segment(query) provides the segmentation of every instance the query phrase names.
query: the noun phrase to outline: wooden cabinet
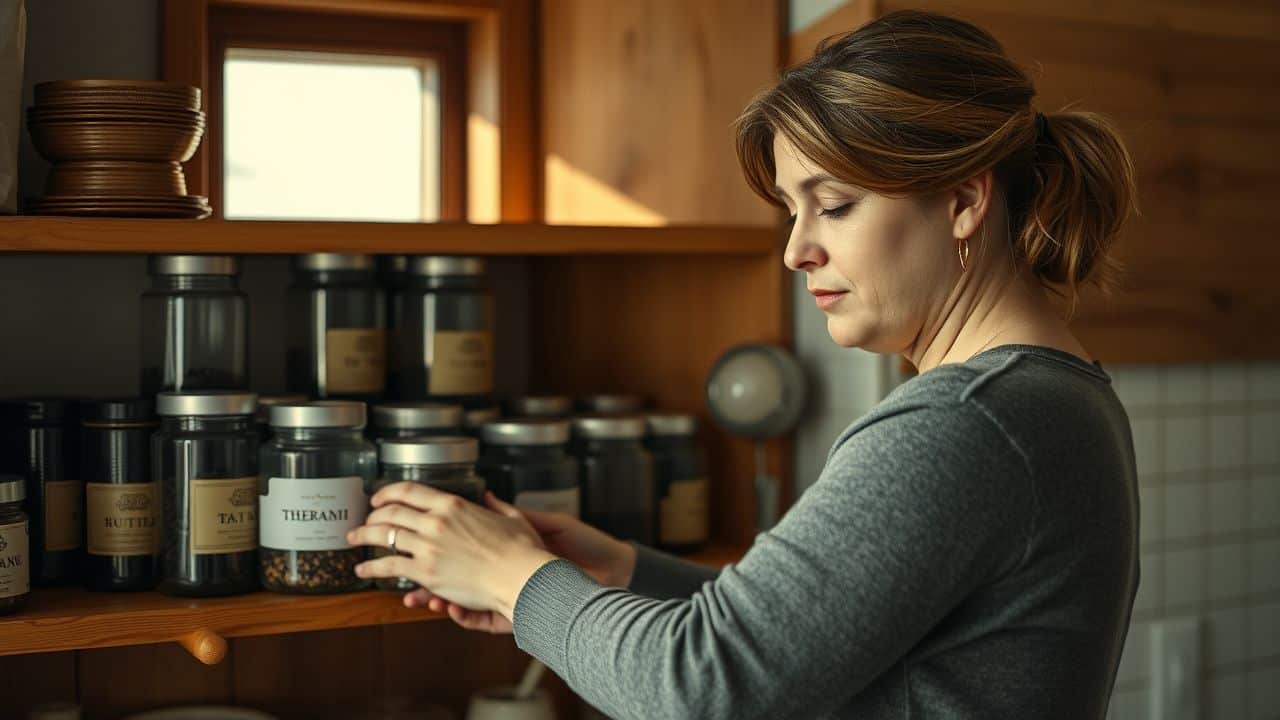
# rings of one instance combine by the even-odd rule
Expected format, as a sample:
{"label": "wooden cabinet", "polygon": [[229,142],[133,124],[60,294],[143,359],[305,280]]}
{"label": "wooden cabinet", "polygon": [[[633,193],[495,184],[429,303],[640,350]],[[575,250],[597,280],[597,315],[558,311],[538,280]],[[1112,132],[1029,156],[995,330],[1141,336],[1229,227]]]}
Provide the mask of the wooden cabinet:
{"label": "wooden cabinet", "polygon": [[[0,219],[0,260],[14,252],[66,253],[70,263],[81,253],[209,252],[247,253],[357,252],[469,253],[527,264],[530,287],[519,311],[527,317],[529,390],[580,394],[603,389],[642,394],[658,407],[699,415],[711,463],[713,544],[695,559],[717,567],[738,558],[754,536],[751,444],[720,432],[709,419],[703,386],[714,359],[734,344],[751,341],[790,344],[789,298],[775,229],[734,227],[619,228],[570,226],[186,221],[18,217]],[[354,717],[375,697],[427,701],[463,708],[470,691],[516,680],[526,659],[508,638],[464,632],[435,614],[402,608],[398,596],[372,591],[350,595],[301,597],[262,593],[207,600],[174,599],[151,593],[113,595],[54,588],[35,592],[23,613],[0,619],[0,687],[5,717],[20,717],[36,702],[77,698],[96,718],[114,718],[159,705],[200,702],[249,704],[288,718]],[[768,463],[790,489],[790,444],[771,442]],[[571,697],[564,685],[552,683],[567,714]]]}
{"label": "wooden cabinet", "polygon": [[692,223],[775,226],[779,215],[749,190],[738,167],[731,124],[755,93],[776,77],[780,54],[782,5],[774,0],[641,0],[603,3],[596,0],[543,0],[541,23],[541,138],[546,222],[554,224],[659,225]]}

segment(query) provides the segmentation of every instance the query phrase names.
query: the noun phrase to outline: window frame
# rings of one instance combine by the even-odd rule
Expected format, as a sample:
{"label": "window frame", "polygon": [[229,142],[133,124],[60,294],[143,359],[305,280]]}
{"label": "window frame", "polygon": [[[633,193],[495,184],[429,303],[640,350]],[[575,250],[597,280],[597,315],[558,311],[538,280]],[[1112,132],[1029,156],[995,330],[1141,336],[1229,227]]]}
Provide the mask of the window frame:
{"label": "window frame", "polygon": [[227,49],[231,48],[428,58],[438,64],[440,85],[440,222],[467,220],[467,199],[468,23],[451,20],[393,18],[332,13],[313,13],[276,9],[210,6],[208,14],[208,75],[206,152],[208,160],[208,195],[216,218],[223,218],[223,130],[224,64]]}

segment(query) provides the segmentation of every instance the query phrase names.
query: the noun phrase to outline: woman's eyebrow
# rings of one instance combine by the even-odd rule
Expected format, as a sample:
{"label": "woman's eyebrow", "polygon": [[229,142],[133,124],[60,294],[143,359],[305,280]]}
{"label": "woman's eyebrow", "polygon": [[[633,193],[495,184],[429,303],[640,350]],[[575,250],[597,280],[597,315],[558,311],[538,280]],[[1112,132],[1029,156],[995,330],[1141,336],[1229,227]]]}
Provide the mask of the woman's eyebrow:
{"label": "woman's eyebrow", "polygon": [[[815,174],[802,181],[799,186],[802,192],[806,192],[819,185],[828,182],[840,182],[835,178],[827,174]],[[790,199],[786,192],[779,186],[774,186],[774,192],[781,197],[786,199]]]}

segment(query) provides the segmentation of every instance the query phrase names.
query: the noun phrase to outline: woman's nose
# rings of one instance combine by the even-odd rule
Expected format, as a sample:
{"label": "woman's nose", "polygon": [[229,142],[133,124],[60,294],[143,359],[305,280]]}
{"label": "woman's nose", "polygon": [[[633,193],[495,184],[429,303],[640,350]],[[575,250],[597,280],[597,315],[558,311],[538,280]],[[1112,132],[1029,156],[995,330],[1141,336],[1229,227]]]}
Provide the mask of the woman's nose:
{"label": "woman's nose", "polygon": [[812,240],[806,223],[803,218],[797,218],[792,227],[784,253],[784,263],[791,271],[805,271],[815,269],[824,265],[827,261],[827,257],[821,246]]}

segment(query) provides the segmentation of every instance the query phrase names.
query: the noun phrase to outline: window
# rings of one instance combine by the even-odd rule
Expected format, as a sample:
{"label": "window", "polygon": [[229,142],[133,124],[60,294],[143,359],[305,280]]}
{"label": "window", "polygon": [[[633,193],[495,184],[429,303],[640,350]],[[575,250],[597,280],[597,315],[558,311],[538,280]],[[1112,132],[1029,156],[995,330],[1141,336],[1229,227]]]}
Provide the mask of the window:
{"label": "window", "polygon": [[440,189],[439,76],[432,60],[261,50],[230,49],[224,65],[223,212],[227,219],[316,219],[432,221],[439,219]]}
{"label": "window", "polygon": [[417,21],[400,22],[381,18],[224,9],[210,15],[210,195],[216,212],[228,219],[403,221],[461,220],[465,209],[466,32],[460,23]]}

